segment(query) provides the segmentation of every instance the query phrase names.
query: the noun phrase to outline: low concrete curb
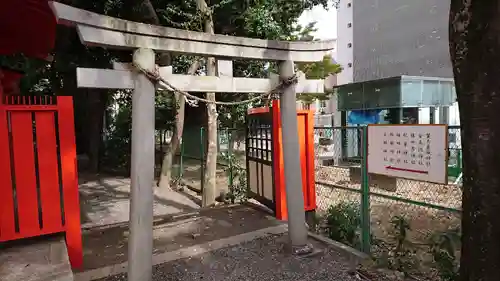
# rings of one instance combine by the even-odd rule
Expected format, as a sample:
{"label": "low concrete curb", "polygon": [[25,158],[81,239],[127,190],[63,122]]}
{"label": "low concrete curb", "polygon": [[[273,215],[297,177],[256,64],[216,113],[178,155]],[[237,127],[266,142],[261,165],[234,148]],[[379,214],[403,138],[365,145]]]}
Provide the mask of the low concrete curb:
{"label": "low concrete curb", "polygon": [[346,245],[328,238],[314,233],[309,232],[309,237],[333,247],[349,255],[353,256],[357,260],[360,262],[370,259],[370,256],[358,250]]}

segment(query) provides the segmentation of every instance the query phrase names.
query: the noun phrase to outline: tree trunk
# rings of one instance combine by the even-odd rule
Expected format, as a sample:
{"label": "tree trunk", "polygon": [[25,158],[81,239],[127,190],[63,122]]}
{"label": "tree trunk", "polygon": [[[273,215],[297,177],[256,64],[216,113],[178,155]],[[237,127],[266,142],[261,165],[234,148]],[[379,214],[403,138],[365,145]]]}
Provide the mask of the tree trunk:
{"label": "tree trunk", "polygon": [[[207,117],[208,121],[207,128],[207,135],[208,143],[204,179],[204,186],[202,198],[202,206],[204,207],[214,205],[216,197],[216,168],[218,151],[217,150],[217,116],[216,105],[213,103],[207,103]],[[197,0],[197,4],[198,10],[205,16],[204,27],[205,33],[214,34],[214,25],[212,15],[205,0]],[[207,76],[216,76],[216,71],[215,58],[211,57],[207,57]],[[215,101],[215,93],[207,93],[206,98],[211,101]]]}
{"label": "tree trunk", "polygon": [[100,150],[102,143],[103,122],[104,114],[106,107],[106,101],[105,101],[107,94],[102,92],[104,90],[96,89],[89,89],[87,92],[87,102],[88,100],[87,111],[90,113],[87,120],[88,144],[88,151],[87,151],[89,159],[87,170],[87,172],[95,174],[99,172],[99,168]]}
{"label": "tree trunk", "polygon": [[488,281],[498,280],[498,268],[500,264],[500,221],[498,217],[500,213],[500,120],[498,116],[500,108],[500,0],[451,0],[449,24],[450,52],[452,61],[459,107],[462,132],[463,161],[462,248],[460,274],[460,281]]}
{"label": "tree trunk", "polygon": [[[160,178],[159,183],[159,187],[163,189],[169,189],[170,187],[173,158],[177,151],[182,138],[185,116],[185,97],[179,93],[175,93],[175,101],[178,106],[176,114],[176,122],[172,138],[170,143],[164,156],[162,164],[162,169]],[[188,75],[194,75],[198,69],[200,65],[199,61],[197,60],[192,63],[188,71]]]}

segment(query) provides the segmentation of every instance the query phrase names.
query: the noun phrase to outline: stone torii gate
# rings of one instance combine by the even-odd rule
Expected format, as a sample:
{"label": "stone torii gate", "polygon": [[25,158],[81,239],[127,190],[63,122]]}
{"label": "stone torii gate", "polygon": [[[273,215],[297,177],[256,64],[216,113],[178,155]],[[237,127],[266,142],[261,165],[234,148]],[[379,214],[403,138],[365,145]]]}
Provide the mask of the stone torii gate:
{"label": "stone torii gate", "polygon": [[[134,51],[133,63],[148,71],[155,71],[155,52],[168,52],[206,56],[218,57],[218,76],[196,76],[172,74],[172,67],[161,67],[159,75],[180,91],[191,92],[247,93],[267,93],[280,84],[279,79],[232,78],[232,58],[280,61],[280,79],[287,79],[294,76],[294,62],[318,62],[335,47],[335,41],[291,42],[254,39],[221,35],[213,35],[133,22],[97,14],[55,2],[50,3],[59,24],[64,24],[76,27],[81,40],[84,45],[129,50]],[[153,192],[152,185],[154,178],[154,105],[155,85],[145,74],[131,69],[131,65],[116,63],[113,69],[99,69],[77,68],[78,87],[125,89],[134,89],[132,100],[132,149],[129,260],[128,281],[151,281],[152,263]],[[289,230],[291,245],[299,252],[307,247],[307,231],[303,209],[304,201],[303,197],[296,113],[296,93],[321,93],[335,84],[335,78],[324,80],[307,80],[303,77],[299,77],[298,82],[284,89],[280,96],[286,191]]]}

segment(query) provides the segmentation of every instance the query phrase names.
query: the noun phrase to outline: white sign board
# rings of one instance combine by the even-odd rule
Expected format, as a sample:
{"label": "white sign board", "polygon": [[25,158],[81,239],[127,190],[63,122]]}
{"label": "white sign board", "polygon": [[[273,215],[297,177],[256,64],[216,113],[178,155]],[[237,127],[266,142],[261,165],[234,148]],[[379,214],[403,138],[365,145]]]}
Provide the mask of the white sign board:
{"label": "white sign board", "polygon": [[447,125],[422,125],[368,125],[368,145],[367,150],[368,154],[367,161],[368,173],[376,174],[409,179],[443,184],[447,184],[447,161],[448,155],[447,151],[448,141],[447,142],[448,130]]}

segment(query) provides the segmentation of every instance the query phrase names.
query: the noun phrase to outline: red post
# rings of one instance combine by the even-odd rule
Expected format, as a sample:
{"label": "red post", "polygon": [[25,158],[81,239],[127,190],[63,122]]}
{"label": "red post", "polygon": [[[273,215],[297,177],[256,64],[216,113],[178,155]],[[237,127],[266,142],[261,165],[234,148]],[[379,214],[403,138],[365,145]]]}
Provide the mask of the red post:
{"label": "red post", "polygon": [[43,228],[44,232],[55,233],[63,230],[62,223],[62,219],[59,184],[59,175],[57,151],[57,147],[54,112],[44,111],[35,112],[36,135],[38,162],[38,171],[39,179]]}
{"label": "red post", "polygon": [[0,232],[0,241],[5,241],[11,239],[15,234],[14,205],[11,173],[10,156],[10,144],[7,119],[7,112],[3,104],[3,94],[1,84],[0,85],[0,155],[3,155],[0,158]]}
{"label": "red post", "polygon": [[10,121],[12,137],[12,141],[14,177],[16,188],[16,195],[18,208],[19,234],[24,237],[37,236],[40,232],[40,228],[38,215],[37,184],[35,167],[34,148],[32,112],[26,111],[11,112]]}
{"label": "red post", "polygon": [[[301,160],[301,168],[303,185],[304,203],[304,211],[311,211],[316,209],[315,179],[314,160],[314,125],[313,112],[309,110],[300,110],[297,112],[299,137]],[[283,220],[287,220],[287,213],[284,172],[281,126],[279,107],[279,102],[275,100],[272,108],[273,130],[273,150],[274,152],[273,159],[275,182],[276,218]]]}
{"label": "red post", "polygon": [[76,156],[76,150],[74,130],[74,123],[73,102],[72,97],[64,96],[57,96],[58,112],[58,121],[61,165],[62,169],[61,173],[63,189],[66,238],[68,253],[72,267],[79,268],[83,265],[83,256],[81,232],[80,215],[78,186]]}

